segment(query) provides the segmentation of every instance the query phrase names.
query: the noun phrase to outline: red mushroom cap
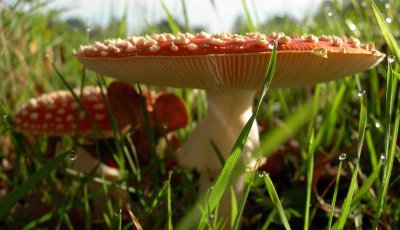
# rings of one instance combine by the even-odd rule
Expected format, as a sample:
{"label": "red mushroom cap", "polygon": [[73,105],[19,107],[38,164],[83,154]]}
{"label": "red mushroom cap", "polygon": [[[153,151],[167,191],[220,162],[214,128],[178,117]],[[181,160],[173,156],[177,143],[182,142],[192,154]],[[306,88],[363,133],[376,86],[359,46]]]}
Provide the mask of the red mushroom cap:
{"label": "red mushroom cap", "polygon": [[273,46],[271,42],[277,42],[278,55],[276,69],[272,87],[292,87],[303,86],[336,79],[362,71],[367,70],[381,61],[385,55],[375,49],[373,43],[361,44],[359,40],[354,38],[341,39],[335,36],[321,36],[317,37],[313,35],[301,36],[286,36],[282,33],[274,33],[268,36],[257,32],[243,35],[231,34],[210,34],[203,32],[193,35],[188,33],[179,35],[163,34],[147,35],[143,37],[129,37],[125,40],[119,39],[110,39],[90,45],[82,46],[76,54],[80,61],[87,67],[99,73],[117,78],[124,81],[145,83],[153,85],[211,89],[231,88],[236,89],[258,89],[264,78],[266,68]]}
{"label": "red mushroom cap", "polygon": [[[47,134],[56,136],[69,134],[72,135],[98,137],[110,137],[112,134],[112,129],[108,119],[106,108],[99,87],[88,86],[83,89],[82,103],[93,118],[103,135],[97,133],[92,122],[83,110],[79,109],[79,105],[69,91],[58,91],[43,95],[37,98],[30,99],[28,103],[24,104],[14,115],[15,129],[17,131],[35,134]],[[79,96],[80,94],[80,88],[73,91]]]}

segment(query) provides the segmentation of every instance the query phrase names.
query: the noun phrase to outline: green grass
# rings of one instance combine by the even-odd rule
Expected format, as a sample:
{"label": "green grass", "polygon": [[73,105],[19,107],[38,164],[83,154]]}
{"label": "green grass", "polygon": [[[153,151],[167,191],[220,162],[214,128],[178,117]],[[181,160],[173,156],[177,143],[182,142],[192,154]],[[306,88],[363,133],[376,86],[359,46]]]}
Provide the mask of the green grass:
{"label": "green grass", "polygon": [[[221,163],[226,162],[223,170],[204,202],[197,200],[198,174],[177,166],[169,168],[165,161],[175,156],[167,135],[157,138],[150,124],[151,114],[144,110],[146,136],[151,144],[151,161],[147,162],[135,148],[135,127],[128,134],[121,134],[113,123],[116,138],[108,141],[90,140],[68,136],[57,138],[43,135],[33,136],[12,132],[12,113],[30,98],[51,91],[91,85],[107,86],[113,79],[100,77],[93,72],[84,70],[72,53],[81,44],[110,37],[124,37],[129,29],[129,18],[133,12],[126,7],[122,19],[115,18],[105,28],[93,24],[88,34],[84,21],[68,22],[60,18],[60,12],[48,9],[42,1],[15,0],[0,4],[0,106],[0,228],[35,229],[39,228],[76,229],[106,228],[111,229],[135,229],[137,223],[144,229],[181,229],[197,220],[196,213],[202,207],[202,221],[198,223],[197,229],[218,229],[225,225],[238,229],[297,228],[301,225],[305,229],[397,228],[400,221],[400,204],[399,195],[400,177],[398,136],[400,117],[399,70],[400,50],[398,44],[400,36],[399,1],[326,1],[315,14],[309,14],[303,21],[297,21],[288,16],[280,15],[263,22],[259,20],[256,1],[242,0],[243,12],[242,17],[229,32],[245,32],[255,30],[269,34],[273,31],[291,33],[337,34],[358,37],[362,42],[373,41],[377,49],[386,52],[389,58],[370,70],[336,81],[298,89],[268,90],[265,86],[260,92],[256,109],[248,125],[257,120],[260,126],[260,146],[254,153],[267,157],[273,165],[262,165],[259,172],[249,173],[242,202],[233,199],[233,218],[228,224],[215,215],[219,200],[224,192],[230,192],[230,179],[234,176],[242,145],[246,139],[249,125],[245,127],[228,160],[220,159]],[[108,156],[116,162],[122,173],[118,179],[99,177],[93,171],[86,176],[72,169],[74,162],[69,160],[67,151],[89,145],[94,155],[101,159]],[[198,31],[191,23],[191,2],[183,0],[178,1],[180,11],[160,0],[166,17],[164,23],[148,22],[140,33]],[[175,93],[183,98],[188,109],[190,123],[187,128],[178,130],[175,135],[183,143],[197,122],[206,115],[206,103],[204,93],[188,89],[161,89],[149,86],[135,85],[136,89]],[[211,14],[219,14],[225,10],[218,1],[208,1],[212,8]],[[132,222],[128,209],[136,216],[138,223]],[[346,153],[346,160],[340,159],[341,153]],[[167,148],[172,155],[164,157]],[[147,106],[142,100],[142,109]],[[270,72],[266,85],[272,76]]]}

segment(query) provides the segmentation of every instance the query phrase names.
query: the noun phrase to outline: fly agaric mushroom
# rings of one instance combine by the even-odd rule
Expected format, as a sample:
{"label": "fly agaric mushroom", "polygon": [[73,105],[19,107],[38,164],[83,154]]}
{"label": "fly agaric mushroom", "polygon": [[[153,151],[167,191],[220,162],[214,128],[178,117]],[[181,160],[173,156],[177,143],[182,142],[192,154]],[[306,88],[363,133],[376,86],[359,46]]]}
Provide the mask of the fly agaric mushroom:
{"label": "fly agaric mushroom", "polygon": [[[14,115],[14,131],[32,134],[46,134],[52,136],[58,136],[69,135],[100,139],[111,138],[113,134],[111,125],[109,121],[105,104],[103,100],[100,88],[93,86],[88,86],[83,88],[83,93],[81,102],[91,116],[98,127],[98,131],[95,130],[93,123],[89,118],[85,111],[79,110],[79,106],[72,94],[68,91],[58,91],[47,94],[31,99],[18,110]],[[95,168],[94,176],[103,176],[107,179],[117,180],[120,175],[119,170],[111,167],[92,156],[88,151],[83,148],[78,146],[76,150],[77,158],[74,163],[73,168],[82,173],[88,174]],[[106,207],[105,198],[100,196],[94,199],[95,211],[97,216],[101,217],[101,211]],[[89,189],[93,191],[97,190],[102,187],[93,182],[89,182]],[[122,130],[127,130],[129,126],[127,122],[123,123],[117,123]],[[118,194],[122,199],[127,200],[127,194],[122,192]],[[74,92],[79,98],[80,95],[80,89],[75,89]],[[108,194],[117,194],[118,191],[114,189]]]}
{"label": "fly agaric mushroom", "polygon": [[[271,84],[271,88],[296,87],[305,86],[337,79],[371,68],[381,61],[385,55],[376,50],[373,43],[363,44],[356,38],[341,39],[335,36],[294,35],[286,36],[282,33],[273,33],[269,36],[256,32],[243,35],[231,34],[210,34],[202,32],[194,35],[189,33],[180,33],[176,36],[167,33],[142,36],[133,36],[126,39],[109,39],[89,45],[81,46],[79,52],[73,51],[84,66],[98,73],[116,78],[122,81],[162,86],[206,89],[208,108],[207,116],[195,128],[177,155],[181,164],[197,170],[200,174],[200,190],[207,190],[211,180],[218,175],[222,167],[210,142],[212,140],[226,160],[239,134],[252,114],[252,107],[256,91],[262,85],[273,46],[272,42],[277,43],[277,59],[274,78]],[[241,160],[248,167],[252,168],[256,161],[251,152],[259,143],[257,124],[253,125],[241,156]],[[240,184],[237,189],[244,189]],[[237,191],[240,196],[241,191]]]}
{"label": "fly agaric mushroom", "polygon": [[[101,92],[99,87],[88,86],[83,88],[82,104],[86,108],[88,113],[92,116],[101,133],[96,132],[93,124],[86,112],[79,108],[79,104],[75,100],[72,94],[68,91],[58,91],[47,94],[31,99],[14,114],[14,130],[22,132],[36,134],[46,134],[54,136],[69,135],[97,138],[107,138],[112,137],[112,128],[107,117],[107,112],[102,97]],[[80,89],[74,89],[79,98],[80,93]]]}
{"label": "fly agaric mushroom", "polygon": [[[152,91],[148,92],[143,90],[140,94],[129,84],[118,81],[115,81],[108,86],[107,91],[107,97],[110,104],[110,109],[117,123],[128,124],[135,128],[132,137],[135,148],[141,159],[146,163],[150,162],[151,158],[151,143],[148,136],[147,128],[151,128],[152,133],[156,142],[167,133],[169,142],[173,142],[175,148],[179,143],[172,132],[180,128],[185,128],[188,123],[188,115],[183,101],[175,95],[166,93],[158,94]],[[146,127],[143,108],[141,105],[141,99],[146,103],[146,109],[148,114],[150,127]],[[173,165],[171,161],[167,161],[165,165]]]}

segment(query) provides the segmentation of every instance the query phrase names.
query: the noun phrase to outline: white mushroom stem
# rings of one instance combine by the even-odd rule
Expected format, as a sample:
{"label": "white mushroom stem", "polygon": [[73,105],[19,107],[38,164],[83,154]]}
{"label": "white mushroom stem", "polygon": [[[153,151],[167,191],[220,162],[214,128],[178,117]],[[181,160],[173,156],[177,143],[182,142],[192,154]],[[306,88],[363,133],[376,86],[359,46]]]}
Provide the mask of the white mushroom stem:
{"label": "white mushroom stem", "polygon": [[[199,192],[204,195],[209,190],[211,185],[222,169],[222,165],[211,143],[212,140],[225,160],[226,160],[240,133],[253,113],[252,108],[254,101],[255,90],[207,90],[208,111],[206,117],[198,123],[182,148],[177,153],[178,160],[181,165],[191,169],[195,169],[199,172],[200,176]],[[256,160],[252,155],[251,151],[259,145],[259,136],[257,124],[254,122],[241,155],[241,161],[245,167],[254,167]],[[230,214],[230,201],[225,194],[220,203],[220,217],[229,218]],[[243,175],[234,182],[237,200],[240,201],[242,196],[245,179]]]}
{"label": "white mushroom stem", "polygon": [[[93,157],[83,148],[79,147],[76,152],[77,152],[77,158],[74,162],[73,167],[76,170],[85,174],[90,174],[95,167],[97,167],[92,175],[98,177],[103,177],[108,180],[115,181],[120,177],[120,171],[105,164],[100,162],[99,160]],[[111,196],[111,199],[118,197],[122,199],[124,203],[128,203],[128,195],[124,190],[119,190],[115,187],[109,188],[108,194],[104,194],[97,196],[93,199],[93,205],[94,207],[93,211],[98,218],[102,217],[102,213],[107,209],[107,196]],[[93,181],[88,181],[88,188],[91,193],[92,192],[102,189],[102,185],[98,183]]]}

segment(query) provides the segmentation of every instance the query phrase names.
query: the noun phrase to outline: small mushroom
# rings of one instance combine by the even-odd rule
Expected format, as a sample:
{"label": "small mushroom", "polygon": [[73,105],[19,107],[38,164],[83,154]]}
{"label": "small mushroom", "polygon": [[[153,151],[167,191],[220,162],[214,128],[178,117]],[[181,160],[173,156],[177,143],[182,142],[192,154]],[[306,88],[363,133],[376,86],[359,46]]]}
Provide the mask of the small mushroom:
{"label": "small mushroom", "polygon": [[[89,45],[80,46],[79,51],[73,51],[83,65],[94,71],[123,81],[161,86],[205,89],[207,94],[208,112],[204,120],[199,122],[177,155],[180,164],[196,170],[200,173],[200,190],[206,191],[211,182],[219,173],[222,167],[211,143],[211,139],[226,159],[239,134],[252,114],[255,93],[262,85],[273,46],[277,42],[277,59],[275,75],[270,88],[300,87],[337,79],[366,70],[376,65],[384,58],[384,54],[376,50],[373,43],[363,44],[354,38],[344,40],[338,37],[322,35],[286,36],[282,33],[274,33],[267,35],[256,32],[241,35],[224,33],[220,34],[210,34],[202,32],[197,34],[180,33],[175,36],[167,33],[142,36],[134,36],[123,39],[109,39]],[[256,160],[251,151],[259,144],[258,126],[254,123],[241,155],[241,161],[249,168],[253,168]],[[242,179],[235,185],[239,199],[244,186]],[[225,207],[220,210],[231,210]]]}
{"label": "small mushroom", "polygon": [[[75,100],[72,94],[68,91],[58,91],[42,95],[37,98],[31,98],[28,102],[18,109],[14,115],[14,129],[17,131],[34,134],[47,134],[53,136],[71,135],[78,136],[96,138],[107,138],[112,137],[112,128],[107,117],[107,111],[99,87],[88,86],[83,89],[82,103],[95,122],[101,133],[97,132],[92,121],[88,116],[85,111],[79,108],[79,104]],[[79,98],[80,93],[80,89],[74,89]]]}
{"label": "small mushroom", "polygon": [[[53,136],[57,136],[70,135],[83,137],[101,139],[110,138],[114,135],[107,114],[106,105],[102,98],[100,87],[91,86],[83,87],[83,93],[81,102],[91,116],[98,127],[97,132],[92,121],[84,111],[78,107],[80,106],[69,91],[58,91],[42,95],[40,97],[31,99],[16,112],[13,117],[15,131],[30,134],[39,134]],[[94,175],[100,177],[104,177],[108,179],[117,180],[120,175],[119,170],[111,167],[95,158],[82,147],[77,147],[76,152],[78,156],[74,162],[73,168],[80,172],[87,174],[97,167]],[[100,217],[102,210],[107,207],[104,197],[99,196],[94,201],[96,215]],[[93,191],[97,190],[102,187],[94,182],[89,182],[89,189]],[[118,194],[126,201],[127,195],[122,192]],[[80,97],[80,88],[73,91]],[[120,124],[122,129],[126,130],[129,126]],[[109,194],[117,194],[118,190],[111,190]]]}

